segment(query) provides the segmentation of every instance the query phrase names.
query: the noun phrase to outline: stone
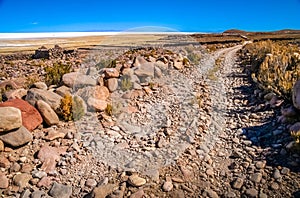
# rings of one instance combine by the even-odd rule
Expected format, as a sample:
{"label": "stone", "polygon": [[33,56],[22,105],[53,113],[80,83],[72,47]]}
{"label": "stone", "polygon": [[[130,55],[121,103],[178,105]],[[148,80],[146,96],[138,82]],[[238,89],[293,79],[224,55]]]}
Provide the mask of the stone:
{"label": "stone", "polygon": [[97,181],[94,179],[87,179],[85,183],[85,187],[86,186],[90,188],[92,188],[96,186],[97,185]]}
{"label": "stone", "polygon": [[281,179],[282,176],[281,175],[279,170],[277,169],[276,168],[273,174],[274,179]]}
{"label": "stone", "polygon": [[206,193],[208,197],[213,198],[219,198],[218,194],[214,191],[211,189],[206,189],[205,192]]}
{"label": "stone", "polygon": [[103,86],[96,86],[92,87],[86,87],[82,89],[81,89],[76,93],[84,99],[86,100],[91,97],[96,98],[94,99],[107,100],[110,95],[110,93],[107,87]]}
{"label": "stone", "polygon": [[235,189],[239,189],[243,186],[244,180],[241,178],[237,178],[233,183],[232,187]]}
{"label": "stone", "polygon": [[47,176],[47,173],[43,171],[38,171],[36,170],[32,172],[32,177],[35,178],[39,178],[40,179]]}
{"label": "stone", "polygon": [[46,176],[44,177],[38,181],[37,186],[38,187],[46,187],[47,188],[51,186],[53,182],[54,181],[50,178],[52,177],[48,177]]}
{"label": "stone", "polygon": [[19,172],[21,168],[21,165],[19,163],[15,162],[14,162],[12,166],[10,168],[10,172]]}
{"label": "stone", "polygon": [[258,193],[258,191],[256,189],[252,188],[248,189],[247,189],[245,193],[246,193],[246,196],[247,194],[250,198],[254,198],[257,197]]}
{"label": "stone", "polygon": [[55,125],[59,123],[59,119],[57,115],[54,110],[50,107],[50,105],[42,100],[38,100],[36,103],[37,108],[39,111],[45,123],[49,126]]}
{"label": "stone", "polygon": [[114,189],[115,191],[116,185],[112,184],[107,184],[105,185],[104,185],[94,188],[93,193],[94,194],[94,198],[104,198],[106,197],[113,192]]}
{"label": "stone", "polygon": [[11,131],[11,130],[20,128],[22,125],[22,117],[21,112],[18,108],[12,107],[0,107],[0,135],[3,132]]}
{"label": "stone", "polygon": [[61,184],[59,184],[56,182],[54,182],[51,189],[50,188],[49,195],[52,196],[54,198],[67,198],[71,197],[72,193],[72,187],[70,186],[65,185]]}
{"label": "stone", "polygon": [[143,57],[139,56],[137,56],[134,61],[133,65],[134,67],[138,67],[142,64],[148,63],[147,62]]}
{"label": "stone", "polygon": [[139,187],[145,185],[146,183],[146,179],[140,177],[136,174],[132,174],[134,175],[131,175],[128,179],[129,184],[135,187]]}
{"label": "stone", "polygon": [[66,137],[65,136],[65,133],[60,131],[54,130],[56,129],[51,128],[50,130],[49,128],[48,134],[43,138],[50,141],[51,141],[55,139],[62,138]]}
{"label": "stone", "polygon": [[144,193],[143,189],[139,189],[138,191],[130,195],[130,198],[143,198],[145,193]]}
{"label": "stone", "polygon": [[2,140],[0,140],[0,152],[4,151],[4,144]]}
{"label": "stone", "polygon": [[262,174],[260,173],[254,173],[250,175],[250,180],[256,183],[259,183],[260,182],[262,178]]}
{"label": "stone", "polygon": [[272,188],[270,189],[277,190],[279,189],[279,184],[275,182],[272,182],[270,186]]}
{"label": "stone", "polygon": [[105,75],[105,78],[118,78],[120,74],[119,75],[119,71],[115,68],[104,68],[103,71]]}
{"label": "stone", "polygon": [[0,167],[4,168],[8,168],[10,166],[10,162],[4,155],[0,155]]}
{"label": "stone", "polygon": [[299,111],[300,109],[300,80],[299,80],[294,84],[292,92],[292,99],[294,107],[298,109]]}
{"label": "stone", "polygon": [[108,103],[106,101],[99,99],[95,99],[97,98],[90,97],[87,102],[88,106],[91,111],[104,111],[106,108]]}
{"label": "stone", "polygon": [[286,108],[281,109],[281,114],[286,117],[293,117],[297,115],[297,109],[296,111],[295,107],[291,106]]}
{"label": "stone", "polygon": [[37,109],[26,101],[21,99],[13,99],[0,104],[0,107],[13,107],[17,108],[21,111],[22,119],[22,125],[28,129],[30,131],[31,131],[38,127],[43,121],[43,120],[40,114]]}
{"label": "stone", "polygon": [[43,90],[35,88],[33,88],[29,90],[25,99],[27,101],[32,105],[35,106],[35,103],[39,100],[41,100],[45,102],[50,105],[52,109],[56,111],[59,108],[62,97],[59,95],[51,91]]}
{"label": "stone", "polygon": [[21,198],[32,198],[30,197],[31,193],[29,189],[24,190],[21,194],[20,197]]}
{"label": "stone", "polygon": [[8,188],[9,184],[9,180],[8,179],[4,174],[0,174],[0,189],[4,189]]}
{"label": "stone", "polygon": [[137,67],[134,72],[136,76],[137,75],[141,81],[141,82],[145,82],[144,81],[143,79],[149,77],[154,78],[154,63],[146,62],[148,63],[144,63]]}
{"label": "stone", "polygon": [[46,193],[40,190],[35,190],[37,191],[32,192],[30,196],[30,198],[39,198],[46,197],[45,194]]}
{"label": "stone", "polygon": [[56,93],[62,97],[66,96],[67,95],[71,95],[71,88],[68,87],[63,85],[63,86],[58,87],[55,91],[55,93]]}
{"label": "stone", "polygon": [[154,77],[157,78],[161,78],[162,76],[162,72],[160,68],[156,66],[155,65],[154,72]]}
{"label": "stone", "polygon": [[48,86],[43,82],[38,82],[34,83],[31,87],[31,88],[35,88],[45,90],[49,89],[48,88]]}
{"label": "stone", "polygon": [[173,185],[171,181],[165,181],[162,188],[165,192],[168,192],[172,190],[173,189]]}
{"label": "stone", "polygon": [[73,87],[78,88],[88,86],[95,86],[97,83],[97,81],[91,77],[92,76],[82,74],[78,72],[72,72],[70,73],[64,74],[62,78],[62,81],[64,84],[65,85],[72,88]]}
{"label": "stone", "polygon": [[117,90],[118,88],[118,79],[116,78],[111,78],[107,80],[107,86],[110,92],[113,92]]}
{"label": "stone", "polygon": [[25,88],[19,88],[21,89],[11,90],[4,93],[4,97],[8,100],[15,99],[20,99],[24,98],[27,94],[27,90],[23,89]]}
{"label": "stone", "polygon": [[299,134],[300,134],[300,122],[298,122],[294,123],[291,127],[290,125],[289,129],[291,133],[292,134],[296,134],[294,135]]}
{"label": "stone", "polygon": [[174,68],[180,70],[184,68],[183,62],[178,60],[173,62],[175,63],[173,64]]}
{"label": "stone", "polygon": [[255,163],[256,168],[261,169],[263,169],[265,167],[266,163],[263,161],[259,161]]}
{"label": "stone", "polygon": [[13,182],[15,185],[20,187],[21,189],[27,186],[30,179],[32,178],[30,174],[26,173],[22,173],[20,174],[16,174],[13,178]]}
{"label": "stone", "polygon": [[98,75],[98,71],[96,67],[89,67],[86,73],[86,75],[94,76]]}
{"label": "stone", "polygon": [[33,136],[32,135],[25,127],[21,126],[20,128],[14,131],[12,131],[8,133],[0,135],[0,140],[1,140],[5,143],[14,147],[22,146],[23,145],[33,140]]}
{"label": "stone", "polygon": [[40,150],[37,157],[43,162],[41,169],[45,171],[47,173],[51,172],[55,170],[56,164],[60,159],[60,155],[65,153],[67,148],[65,147],[58,147],[60,148],[53,147],[46,145],[44,145]]}

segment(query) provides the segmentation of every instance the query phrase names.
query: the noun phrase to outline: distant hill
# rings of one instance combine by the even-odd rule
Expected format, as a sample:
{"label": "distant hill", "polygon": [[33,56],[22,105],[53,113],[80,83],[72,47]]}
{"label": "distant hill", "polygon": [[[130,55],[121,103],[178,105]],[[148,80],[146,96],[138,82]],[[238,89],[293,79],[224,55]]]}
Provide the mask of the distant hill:
{"label": "distant hill", "polygon": [[230,29],[225,31],[222,33],[229,34],[243,34],[248,33],[246,31],[235,29]]}

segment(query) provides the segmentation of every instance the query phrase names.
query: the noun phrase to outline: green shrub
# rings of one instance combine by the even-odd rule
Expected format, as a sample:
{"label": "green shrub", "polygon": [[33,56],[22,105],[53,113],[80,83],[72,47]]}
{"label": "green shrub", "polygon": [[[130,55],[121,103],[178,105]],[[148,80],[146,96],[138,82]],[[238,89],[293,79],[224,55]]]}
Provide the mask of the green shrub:
{"label": "green shrub", "polygon": [[53,66],[46,66],[45,69],[46,74],[45,75],[45,82],[48,86],[53,85],[59,85],[61,82],[62,76],[67,73],[70,73],[71,71],[71,66],[70,64],[54,63]]}
{"label": "green shrub", "polygon": [[123,76],[121,80],[121,84],[120,86],[122,91],[126,91],[132,89],[133,87],[133,82],[132,84],[131,80],[129,76]]}
{"label": "green shrub", "polygon": [[97,62],[96,67],[98,70],[104,68],[115,68],[116,66],[116,60],[104,59],[105,60],[101,60],[98,64]]}

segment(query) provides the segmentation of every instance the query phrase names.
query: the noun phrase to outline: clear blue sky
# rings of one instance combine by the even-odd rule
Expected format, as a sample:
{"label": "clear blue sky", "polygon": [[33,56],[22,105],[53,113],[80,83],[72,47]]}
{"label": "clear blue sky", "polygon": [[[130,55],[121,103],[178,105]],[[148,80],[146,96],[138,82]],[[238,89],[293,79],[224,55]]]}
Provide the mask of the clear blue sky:
{"label": "clear blue sky", "polygon": [[167,1],[161,0],[132,0],[134,1],[118,0],[0,0],[0,32],[46,32],[69,31],[111,31],[111,30],[124,31],[133,28],[144,26],[160,26],[172,28],[179,31],[221,31],[233,28],[252,31],[266,31],[284,29],[300,29],[300,0],[252,0],[254,1],[240,0],[178,0]]}

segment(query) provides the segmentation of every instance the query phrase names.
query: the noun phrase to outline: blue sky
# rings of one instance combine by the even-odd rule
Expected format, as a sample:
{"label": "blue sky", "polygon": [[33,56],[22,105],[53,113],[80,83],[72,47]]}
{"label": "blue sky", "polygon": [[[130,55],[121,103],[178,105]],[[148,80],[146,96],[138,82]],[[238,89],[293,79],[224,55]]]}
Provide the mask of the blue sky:
{"label": "blue sky", "polygon": [[215,31],[222,31],[233,28],[251,31],[267,31],[283,29],[300,29],[300,0],[255,0],[251,1],[243,0],[208,0],[204,1],[180,0],[165,1],[161,0],[140,1],[134,0],[130,1],[122,0],[50,0],[0,0],[0,32],[4,33],[9,32],[47,32],[70,31],[125,31],[132,28],[147,26],[152,26],[167,27],[179,31],[196,31],[200,32]]}

